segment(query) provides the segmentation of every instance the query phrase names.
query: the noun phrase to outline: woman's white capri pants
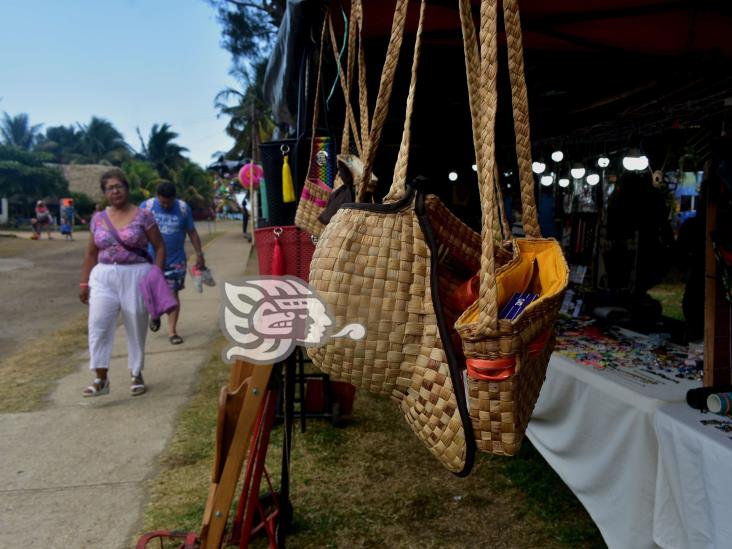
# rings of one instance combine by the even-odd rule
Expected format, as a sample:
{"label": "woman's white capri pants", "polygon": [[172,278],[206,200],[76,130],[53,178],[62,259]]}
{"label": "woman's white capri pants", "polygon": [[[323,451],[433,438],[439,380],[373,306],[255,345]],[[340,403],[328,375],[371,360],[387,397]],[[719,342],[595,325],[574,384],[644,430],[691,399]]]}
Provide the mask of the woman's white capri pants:
{"label": "woman's white capri pants", "polygon": [[90,358],[90,369],[109,369],[118,315],[121,309],[128,343],[128,366],[133,376],[139,375],[144,366],[144,351],[148,320],[148,313],[137,283],[146,275],[151,265],[147,263],[131,264],[103,264],[99,263],[91,271],[89,282],[90,290],[88,327]]}

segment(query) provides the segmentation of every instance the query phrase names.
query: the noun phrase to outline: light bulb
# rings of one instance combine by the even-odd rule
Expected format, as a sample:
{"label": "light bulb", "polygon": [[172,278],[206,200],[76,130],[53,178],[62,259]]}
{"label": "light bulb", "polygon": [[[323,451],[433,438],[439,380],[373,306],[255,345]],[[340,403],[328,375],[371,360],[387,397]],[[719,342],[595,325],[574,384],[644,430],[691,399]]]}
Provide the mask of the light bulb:
{"label": "light bulb", "polygon": [[540,183],[544,186],[548,186],[552,185],[554,179],[553,175],[543,175],[540,179]]}
{"label": "light bulb", "polygon": [[623,158],[622,163],[625,169],[629,171],[642,171],[648,168],[649,164],[648,158],[637,149],[631,149],[625,157]]}
{"label": "light bulb", "polygon": [[580,179],[585,176],[586,171],[584,167],[581,163],[574,163],[570,171],[572,177],[576,179]]}
{"label": "light bulb", "polygon": [[471,167],[474,172],[477,172],[477,164],[472,164],[472,166]]}
{"label": "light bulb", "polygon": [[558,185],[563,188],[565,188],[569,186],[570,184],[570,180],[567,178],[560,178],[558,181]]}
{"label": "light bulb", "polygon": [[586,179],[587,183],[592,186],[596,185],[599,183],[600,179],[599,175],[594,173],[589,175],[588,175]]}
{"label": "light bulb", "polygon": [[458,179],[458,174],[455,172],[453,171],[448,174],[448,178],[449,180],[454,182],[455,181]]}
{"label": "light bulb", "polygon": [[541,174],[545,171],[546,167],[545,163],[538,161],[536,161],[532,163],[532,170],[536,175]]}
{"label": "light bulb", "polygon": [[563,160],[564,156],[563,152],[560,150],[555,150],[551,155],[551,159],[555,162],[560,162]]}
{"label": "light bulb", "polygon": [[605,156],[601,156],[597,161],[597,165],[601,168],[607,168],[610,164],[610,160],[609,158]]}

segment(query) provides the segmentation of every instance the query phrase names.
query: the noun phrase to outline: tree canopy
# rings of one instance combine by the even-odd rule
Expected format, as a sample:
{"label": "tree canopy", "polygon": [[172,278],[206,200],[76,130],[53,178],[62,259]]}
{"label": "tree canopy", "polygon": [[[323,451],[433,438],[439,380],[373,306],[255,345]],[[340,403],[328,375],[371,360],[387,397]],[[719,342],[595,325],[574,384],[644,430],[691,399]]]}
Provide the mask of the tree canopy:
{"label": "tree canopy", "polygon": [[277,30],[283,19],[286,7],[286,0],[208,0],[217,9],[219,20],[222,25],[222,45],[232,56],[232,69],[229,73],[240,82],[240,89],[229,87],[218,93],[214,100],[220,116],[229,117],[226,133],[235,140],[235,145],[225,154],[229,158],[242,158],[256,151],[260,142],[270,139],[275,126],[269,108],[262,95],[262,89],[267,62]]}
{"label": "tree canopy", "polygon": [[59,171],[45,165],[51,158],[48,153],[27,151],[14,146],[0,145],[0,196],[10,197],[15,196],[25,197],[24,202],[49,196],[60,196],[68,193],[68,183]]}
{"label": "tree canopy", "polygon": [[3,118],[0,124],[0,133],[2,136],[2,144],[12,146],[28,151],[33,148],[39,136],[42,124],[31,125],[28,114],[21,113],[11,117],[7,112],[3,112]]}

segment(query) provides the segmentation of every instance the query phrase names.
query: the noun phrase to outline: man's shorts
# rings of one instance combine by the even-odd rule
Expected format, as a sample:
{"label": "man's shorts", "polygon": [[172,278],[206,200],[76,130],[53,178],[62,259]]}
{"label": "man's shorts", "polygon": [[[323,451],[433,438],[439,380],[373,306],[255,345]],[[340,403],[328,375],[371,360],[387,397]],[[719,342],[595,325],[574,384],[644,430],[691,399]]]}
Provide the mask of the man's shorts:
{"label": "man's shorts", "polygon": [[164,275],[170,289],[174,292],[178,292],[184,289],[184,286],[186,274],[186,268],[185,263],[181,265],[173,265],[166,268]]}

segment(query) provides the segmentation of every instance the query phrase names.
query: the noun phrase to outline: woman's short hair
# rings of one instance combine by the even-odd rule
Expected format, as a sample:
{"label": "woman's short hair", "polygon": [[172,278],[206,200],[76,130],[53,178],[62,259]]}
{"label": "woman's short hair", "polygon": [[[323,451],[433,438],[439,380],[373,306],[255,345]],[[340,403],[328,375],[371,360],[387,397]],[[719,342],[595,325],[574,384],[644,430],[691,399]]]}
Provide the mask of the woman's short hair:
{"label": "woman's short hair", "polygon": [[128,191],[129,189],[129,183],[125,174],[123,170],[115,167],[105,171],[102,175],[100,179],[100,187],[102,192],[106,192],[106,184],[108,180],[112,179],[116,179],[122,183]]}

